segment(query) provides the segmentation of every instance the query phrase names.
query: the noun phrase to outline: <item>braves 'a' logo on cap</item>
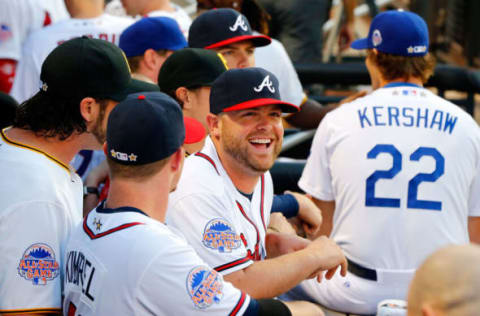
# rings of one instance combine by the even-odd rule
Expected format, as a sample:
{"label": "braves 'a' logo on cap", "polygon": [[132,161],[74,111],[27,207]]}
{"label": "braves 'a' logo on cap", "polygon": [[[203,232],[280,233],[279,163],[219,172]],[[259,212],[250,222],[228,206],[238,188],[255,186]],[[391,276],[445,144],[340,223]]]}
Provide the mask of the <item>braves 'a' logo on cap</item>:
{"label": "braves 'a' logo on cap", "polygon": [[372,42],[375,47],[381,44],[382,42],[382,37],[380,31],[377,29],[373,31],[372,38]]}
{"label": "braves 'a' logo on cap", "polygon": [[244,31],[248,31],[248,28],[246,23],[242,15],[238,15],[238,16],[233,26],[229,27],[229,28],[232,32],[236,32],[237,31],[239,27]]}
{"label": "braves 'a' logo on cap", "polygon": [[270,79],[270,77],[271,76],[267,75],[259,86],[255,87],[254,86],[254,91],[258,93],[262,91],[266,86],[271,93],[275,93],[275,86],[274,88],[273,83]]}

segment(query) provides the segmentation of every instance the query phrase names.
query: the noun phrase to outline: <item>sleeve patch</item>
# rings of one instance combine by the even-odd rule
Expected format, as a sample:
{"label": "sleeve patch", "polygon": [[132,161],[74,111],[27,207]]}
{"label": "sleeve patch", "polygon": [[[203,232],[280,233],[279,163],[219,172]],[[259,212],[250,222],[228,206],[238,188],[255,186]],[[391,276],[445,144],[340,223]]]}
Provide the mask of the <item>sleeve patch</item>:
{"label": "sleeve patch", "polygon": [[55,254],[52,248],[46,244],[42,243],[36,243],[27,248],[19,262],[18,268],[18,274],[26,280],[31,282],[35,285],[46,285],[48,281],[54,280],[59,274],[59,264],[55,257]]}
{"label": "sleeve patch", "polygon": [[220,253],[231,253],[233,249],[238,249],[241,245],[241,240],[240,236],[236,233],[233,227],[229,222],[221,218],[217,218],[209,221],[206,225],[204,230],[202,242],[204,246],[211,249],[216,250]]}
{"label": "sleeve patch", "polygon": [[195,307],[201,309],[205,309],[209,307],[214,303],[219,304],[223,296],[223,281],[220,275],[216,271],[212,270],[205,266],[197,266],[190,271],[187,277],[186,284],[188,293]]}

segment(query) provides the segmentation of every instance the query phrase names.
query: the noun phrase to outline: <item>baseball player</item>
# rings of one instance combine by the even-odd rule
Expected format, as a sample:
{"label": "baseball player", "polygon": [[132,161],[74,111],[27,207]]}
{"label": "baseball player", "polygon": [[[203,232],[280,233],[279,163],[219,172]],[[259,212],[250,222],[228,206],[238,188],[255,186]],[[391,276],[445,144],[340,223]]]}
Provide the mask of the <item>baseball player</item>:
{"label": "baseball player", "polygon": [[416,272],[409,289],[408,310],[408,316],[439,316],[443,315],[456,316],[472,316],[477,315],[480,308],[480,270],[478,265],[473,263],[480,262],[480,246],[471,244],[469,245],[453,245],[440,249],[426,259]]}
{"label": "baseball player", "polygon": [[0,218],[2,265],[0,272],[0,313],[56,313],[60,312],[63,275],[60,268],[64,260],[66,239],[74,225],[80,223],[82,216],[82,184],[80,178],[68,164],[80,149],[99,149],[104,140],[107,118],[112,108],[128,94],[132,81],[127,63],[120,49],[107,41],[82,37],[64,43],[51,52],[43,64],[41,73],[42,87],[37,94],[22,104],[17,113],[13,127],[4,129],[0,134]]}
{"label": "baseball player", "polygon": [[335,310],[357,313],[374,313],[377,303],[384,299],[405,299],[408,285],[415,270],[428,255],[446,244],[463,244],[472,241],[479,242],[480,204],[480,132],[477,123],[465,112],[453,104],[437,96],[422,86],[433,72],[434,64],[428,53],[428,28],[422,18],[413,13],[401,11],[388,11],[376,16],[370,27],[368,37],[353,42],[352,49],[368,49],[366,61],[374,91],[369,95],[344,105],[328,114],[319,126],[313,141],[311,152],[299,183],[300,187],[312,196],[323,212],[324,220],[322,230],[340,245],[349,260],[349,273],[346,279],[336,278],[326,286],[305,282],[304,289],[319,303]]}
{"label": "baseball player", "polygon": [[[250,67],[261,67],[275,74],[281,83],[280,88],[280,94],[285,101],[301,107],[301,111],[286,117],[288,123],[297,127],[306,128],[316,128],[325,114],[336,106],[329,106],[323,107],[313,100],[307,98],[292,64],[282,45],[278,42],[265,35],[252,31],[248,19],[242,14],[232,9],[223,8],[204,12],[194,20],[190,29],[188,41],[189,47],[212,49],[222,54],[225,58],[230,69]],[[215,5],[226,6],[225,2],[216,0]]]}
{"label": "baseball player", "polygon": [[[222,275],[209,267],[177,231],[164,224],[169,192],[176,184],[181,171],[184,154],[182,146],[185,137],[190,131],[184,129],[181,109],[173,99],[162,93],[133,94],[113,110],[109,118],[105,148],[112,182],[108,198],[86,216],[82,224],[75,229],[67,245],[66,258],[63,268],[65,275],[64,315],[141,315],[145,314],[160,315],[290,315],[286,304],[274,299],[256,300],[223,280]],[[319,255],[310,256],[319,252],[318,244],[312,243],[308,248],[299,252],[308,272],[315,273],[311,261],[318,260]]]}
{"label": "baseball player", "polygon": [[158,80],[159,71],[167,58],[175,51],[183,48],[187,46],[186,40],[178,26],[177,22],[171,18],[167,17],[147,17],[141,19],[124,30],[120,37],[119,47],[125,52],[134,78],[156,84]]}
{"label": "baseball player", "polygon": [[[202,150],[186,159],[183,173],[176,191],[171,194],[167,223],[181,231],[200,256],[204,260],[229,281],[255,298],[273,297],[286,291],[308,276],[310,268],[297,258],[297,252],[275,258],[275,254],[283,254],[282,247],[292,250],[304,248],[309,242],[295,236],[286,239],[280,234],[267,234],[273,195],[272,181],[268,170],[272,165],[281,147],[283,132],[281,117],[282,111],[297,111],[298,107],[280,100],[277,80],[273,74],[261,68],[232,69],[222,74],[214,81],[210,96],[210,113],[207,117],[210,134]],[[324,237],[313,242],[324,243],[324,257],[318,261],[318,271],[330,268],[329,277],[340,263],[344,267],[343,258],[336,245]],[[327,260],[331,253],[333,261]],[[294,314],[296,309],[289,307]]]}
{"label": "baseball player", "polygon": [[63,0],[24,0],[20,1],[0,0],[0,40],[0,90],[8,94],[13,84],[17,63],[21,56],[23,43],[29,34],[34,31],[50,24],[67,18],[68,14]]}
{"label": "baseball player", "polygon": [[128,15],[135,17],[139,15],[145,17],[159,17],[163,16],[171,18],[176,20],[183,34],[187,39],[188,35],[188,31],[192,21],[188,15],[181,7],[174,3],[169,0],[121,0],[122,4],[126,11]]}
{"label": "baseball player", "polygon": [[111,16],[103,13],[104,1],[90,0],[72,0],[67,2],[67,8],[71,14],[72,18],[61,21],[50,26],[32,33],[26,40],[11,93],[16,100],[21,103],[36,93],[39,87],[39,82],[41,66],[47,55],[56,47],[62,43],[75,37],[86,36],[105,40],[118,45],[121,32],[134,21],[129,18],[123,18]]}

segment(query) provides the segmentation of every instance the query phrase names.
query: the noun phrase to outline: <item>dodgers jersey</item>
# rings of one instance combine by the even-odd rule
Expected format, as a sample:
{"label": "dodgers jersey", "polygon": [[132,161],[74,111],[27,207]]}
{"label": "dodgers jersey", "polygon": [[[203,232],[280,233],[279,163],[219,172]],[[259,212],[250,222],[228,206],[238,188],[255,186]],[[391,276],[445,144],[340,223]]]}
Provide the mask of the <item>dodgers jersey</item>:
{"label": "dodgers jersey", "polygon": [[331,237],[341,246],[348,258],[367,267],[385,269],[415,269],[432,252],[446,244],[461,244],[469,242],[467,223],[469,216],[480,216],[480,134],[479,127],[472,117],[455,105],[418,86],[406,83],[395,83],[376,90],[369,95],[342,106],[328,114],[321,123],[314,137],[311,152],[299,183],[301,188],[319,200],[336,201]]}
{"label": "dodgers jersey", "polygon": [[30,33],[36,30],[69,17],[69,15],[65,7],[64,0],[0,0],[0,59],[10,59],[19,60],[21,56],[22,46],[24,41]]}
{"label": "dodgers jersey", "polygon": [[88,19],[67,19],[35,32],[28,37],[24,45],[21,59],[17,67],[17,71],[12,89],[10,94],[20,103],[31,97],[39,91],[41,66],[48,55],[53,49],[64,42],[77,37],[84,36],[106,40],[118,45],[120,35],[133,21],[133,19],[122,17],[117,17],[106,14],[104,14],[96,18]]}
{"label": "dodgers jersey", "polygon": [[271,177],[268,172],[261,176],[254,190],[251,200],[238,191],[224,169],[219,159],[214,145],[211,139],[207,136],[205,145],[201,151],[188,157],[185,161],[181,177],[176,190],[170,194],[167,216],[167,223],[182,232],[189,244],[193,247],[200,257],[217,271],[225,275],[245,268],[257,260],[264,259],[266,255],[265,244],[266,228],[268,226],[273,196],[273,189]]}
{"label": "dodgers jersey", "polygon": [[65,284],[64,315],[205,315],[242,315],[249,310],[250,297],[223,280],[222,276],[207,266],[198,256],[190,245],[167,226],[149,217],[139,209],[128,207],[109,209],[102,203],[85,217],[83,225],[78,225],[68,242],[65,263],[62,267],[65,274]]}
{"label": "dodgers jersey", "polygon": [[51,156],[35,148],[12,141],[2,131],[0,136],[0,249],[2,265],[0,271],[0,314],[8,312],[47,312],[60,311],[63,275],[61,271],[67,238],[75,225],[81,222],[82,214],[82,181],[74,171]]}

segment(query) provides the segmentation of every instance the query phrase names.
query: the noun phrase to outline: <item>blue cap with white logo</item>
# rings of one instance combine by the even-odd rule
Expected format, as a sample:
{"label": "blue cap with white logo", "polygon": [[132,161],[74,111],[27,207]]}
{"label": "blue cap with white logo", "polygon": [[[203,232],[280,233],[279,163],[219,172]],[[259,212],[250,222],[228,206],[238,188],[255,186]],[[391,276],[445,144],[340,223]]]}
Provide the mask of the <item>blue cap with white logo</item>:
{"label": "blue cap with white logo", "polygon": [[376,49],[381,52],[394,55],[407,56],[423,56],[427,54],[429,42],[428,28],[424,20],[418,15],[414,13],[400,10],[396,11],[391,10],[381,13],[374,18],[370,26],[368,37],[354,41],[350,46],[355,49]]}

